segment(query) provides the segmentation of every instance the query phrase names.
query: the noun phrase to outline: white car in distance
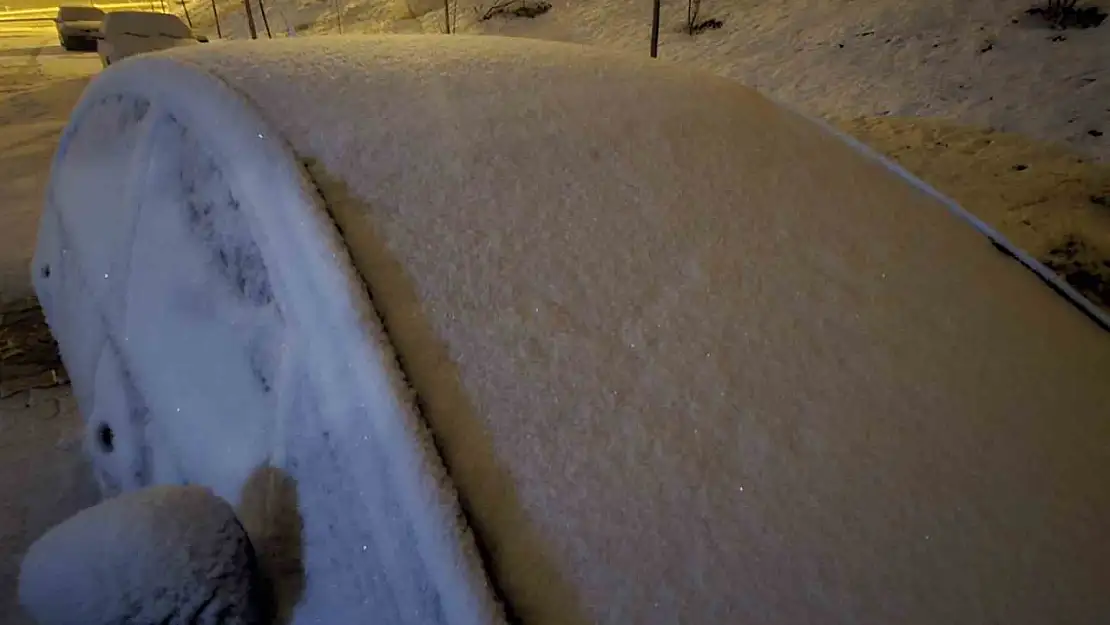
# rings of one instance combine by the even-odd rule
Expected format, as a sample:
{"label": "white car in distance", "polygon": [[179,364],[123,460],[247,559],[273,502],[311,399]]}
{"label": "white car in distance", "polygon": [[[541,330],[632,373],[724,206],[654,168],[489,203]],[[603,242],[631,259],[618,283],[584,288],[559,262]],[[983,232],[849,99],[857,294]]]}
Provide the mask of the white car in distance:
{"label": "white car in distance", "polygon": [[208,38],[195,35],[191,28],[175,15],[167,13],[140,11],[114,11],[106,14],[102,22],[97,49],[104,67],[132,55],[206,42]]}
{"label": "white car in distance", "polygon": [[105,13],[100,9],[94,6],[70,5],[64,5],[59,7],[55,22],[59,43],[63,49],[68,51],[81,50],[91,51],[97,49],[97,43]]}

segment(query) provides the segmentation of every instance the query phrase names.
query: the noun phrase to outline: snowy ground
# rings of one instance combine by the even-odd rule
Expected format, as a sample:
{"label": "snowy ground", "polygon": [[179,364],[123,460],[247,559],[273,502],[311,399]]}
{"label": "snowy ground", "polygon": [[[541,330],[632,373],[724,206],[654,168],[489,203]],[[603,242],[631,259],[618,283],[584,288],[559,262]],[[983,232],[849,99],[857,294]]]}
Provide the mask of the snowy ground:
{"label": "snowy ground", "polygon": [[33,625],[17,607],[15,594],[19,563],[28,546],[47,529],[83,508],[96,502],[98,494],[80,452],[81,438],[80,420],[74,400],[67,386],[52,389],[37,390],[0,400],[0,571],[0,622],[4,625]]}
{"label": "snowy ground", "polygon": [[88,79],[101,66],[95,54],[62,53],[52,30],[0,24],[0,167],[4,192],[0,214],[0,231],[3,237],[0,247],[0,302],[31,295],[27,268],[34,246],[38,214],[54,147],[71,108],[76,102]]}
{"label": "snowy ground", "polygon": [[[0,304],[30,294],[28,266],[33,249],[43,190],[54,146],[69,112],[91,74],[100,67],[95,55],[63,54],[50,30],[0,25],[0,187],[4,193],[0,206]],[[80,451],[81,421],[68,386],[28,391],[0,398],[0,610],[0,625],[32,625],[16,606],[15,585],[20,560],[28,545],[49,527],[97,500],[97,494]],[[11,369],[0,368],[0,390]]]}

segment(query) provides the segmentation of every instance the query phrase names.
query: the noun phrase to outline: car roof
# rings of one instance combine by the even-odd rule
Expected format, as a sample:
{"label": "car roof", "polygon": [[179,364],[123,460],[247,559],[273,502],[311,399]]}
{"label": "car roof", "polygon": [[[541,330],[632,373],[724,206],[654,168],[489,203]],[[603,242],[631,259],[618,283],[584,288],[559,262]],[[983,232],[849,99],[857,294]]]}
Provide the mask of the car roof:
{"label": "car roof", "polygon": [[156,35],[179,38],[192,38],[193,34],[190,28],[179,18],[174,14],[144,11],[113,11],[105,15],[102,29],[106,35],[125,33],[134,34]]}
{"label": "car roof", "polygon": [[104,18],[105,14],[100,8],[92,6],[81,6],[68,5],[64,6],[60,6],[58,12],[57,16],[59,20],[68,21],[98,21]]}

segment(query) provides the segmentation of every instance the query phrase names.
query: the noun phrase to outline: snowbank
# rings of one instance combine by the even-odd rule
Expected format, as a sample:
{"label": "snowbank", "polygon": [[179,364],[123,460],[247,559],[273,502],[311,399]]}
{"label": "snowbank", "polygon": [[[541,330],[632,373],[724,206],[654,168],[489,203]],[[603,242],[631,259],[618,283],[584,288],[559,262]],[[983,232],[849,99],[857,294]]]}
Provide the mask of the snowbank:
{"label": "snowbank", "polygon": [[[1110,607],[1105,589],[1110,495],[1104,487],[1110,342],[1104,329],[982,236],[958,208],[834,134],[728,80],[582,47],[488,37],[312,38],[188,48],[121,63],[93,82],[59,147],[35,265],[36,284],[90,425],[90,441],[105,481],[123,488],[154,482],[202,482],[234,502],[262,464],[292,475],[304,524],[305,587],[295,622],[355,622],[373,614],[385,622],[494,622],[494,590],[525,623],[1098,622]],[[420,423],[427,423],[452,480],[448,484]],[[482,570],[460,512],[484,547]],[[104,453],[102,422],[113,429],[113,452]]]}

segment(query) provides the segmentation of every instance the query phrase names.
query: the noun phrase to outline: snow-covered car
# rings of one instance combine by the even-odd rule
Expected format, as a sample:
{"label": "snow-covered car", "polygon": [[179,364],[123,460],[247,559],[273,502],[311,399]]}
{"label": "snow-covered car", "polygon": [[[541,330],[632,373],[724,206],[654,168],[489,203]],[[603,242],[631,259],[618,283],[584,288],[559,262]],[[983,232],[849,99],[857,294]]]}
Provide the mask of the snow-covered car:
{"label": "snow-covered car", "polygon": [[64,50],[82,50],[91,51],[96,49],[105,12],[95,6],[66,5],[59,7],[55,22],[59,43]]}
{"label": "snow-covered car", "polygon": [[97,50],[102,62],[105,67],[124,58],[138,54],[199,43],[208,41],[205,37],[197,36],[188,25],[175,15],[166,13],[141,11],[115,11],[106,14],[101,25]]}
{"label": "snow-covered car", "polygon": [[[85,420],[84,440],[95,474],[107,495],[175,483],[204,486],[235,507],[294,622],[426,625],[752,623],[1106,623],[1110,608],[1110,449],[1110,319],[1048,269],[929,186],[850,139],[721,75],[602,49],[514,37],[452,35],[288,38],[186,47],[130,59],[91,81],[59,142],[47,188],[31,276]],[[43,622],[97,623],[82,610],[141,597],[118,585],[71,578],[63,549],[47,596],[75,617]],[[161,570],[138,549],[134,568],[111,561],[97,571]],[[161,607],[198,587],[186,580],[150,604]],[[196,622],[164,612],[138,622]],[[102,596],[71,592],[79,581]]]}

